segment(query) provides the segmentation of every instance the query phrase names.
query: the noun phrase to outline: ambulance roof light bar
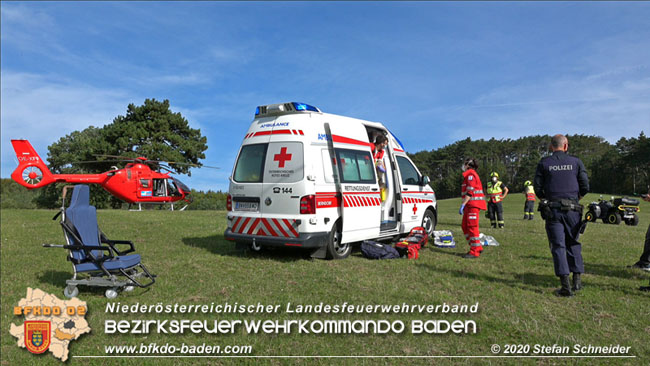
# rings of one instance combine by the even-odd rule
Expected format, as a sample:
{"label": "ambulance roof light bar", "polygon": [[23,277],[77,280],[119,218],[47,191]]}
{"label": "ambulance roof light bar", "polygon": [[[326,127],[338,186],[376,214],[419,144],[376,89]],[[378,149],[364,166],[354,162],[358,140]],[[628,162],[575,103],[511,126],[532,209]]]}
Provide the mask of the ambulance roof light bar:
{"label": "ambulance roof light bar", "polygon": [[315,112],[322,113],[318,108],[308,104],[294,102],[290,102],[291,103],[271,104],[272,105],[258,106],[256,109],[255,116],[257,117],[275,115],[291,113],[302,112]]}

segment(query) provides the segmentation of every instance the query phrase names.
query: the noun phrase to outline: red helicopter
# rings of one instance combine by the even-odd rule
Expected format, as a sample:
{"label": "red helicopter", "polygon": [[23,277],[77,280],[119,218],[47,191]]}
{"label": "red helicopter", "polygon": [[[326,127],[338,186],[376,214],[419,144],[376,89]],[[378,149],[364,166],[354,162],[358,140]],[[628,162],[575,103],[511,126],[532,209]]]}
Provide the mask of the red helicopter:
{"label": "red helicopter", "polygon": [[143,157],[133,158],[117,157],[130,162],[122,169],[117,169],[98,174],[52,174],[30,143],[26,140],[11,140],[19,164],[10,177],[15,181],[28,189],[36,189],[54,183],[64,183],[99,184],[112,195],[130,204],[155,203],[161,204],[166,203],[174,203],[182,200],[191,204],[191,189],[169,174],[152,170],[148,163],[155,163],[160,166],[159,162],[149,160]]}

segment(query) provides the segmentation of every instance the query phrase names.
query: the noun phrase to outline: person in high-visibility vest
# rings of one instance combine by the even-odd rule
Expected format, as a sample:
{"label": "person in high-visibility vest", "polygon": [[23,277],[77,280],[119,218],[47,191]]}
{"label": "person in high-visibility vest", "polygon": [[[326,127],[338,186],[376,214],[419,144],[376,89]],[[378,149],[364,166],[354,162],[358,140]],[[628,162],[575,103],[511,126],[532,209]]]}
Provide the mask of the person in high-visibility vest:
{"label": "person in high-visibility vest", "polygon": [[527,180],[524,184],[524,190],[523,192],[526,197],[524,208],[524,220],[533,220],[534,216],[534,209],[536,198],[535,192],[531,181]]}
{"label": "person in high-visibility vest", "polygon": [[504,228],[503,210],[502,201],[508,194],[509,190],[499,179],[499,174],[493,171],[490,175],[490,181],[488,181],[486,191],[488,199],[488,216],[489,216],[492,228],[496,228],[498,223],[499,228]]}

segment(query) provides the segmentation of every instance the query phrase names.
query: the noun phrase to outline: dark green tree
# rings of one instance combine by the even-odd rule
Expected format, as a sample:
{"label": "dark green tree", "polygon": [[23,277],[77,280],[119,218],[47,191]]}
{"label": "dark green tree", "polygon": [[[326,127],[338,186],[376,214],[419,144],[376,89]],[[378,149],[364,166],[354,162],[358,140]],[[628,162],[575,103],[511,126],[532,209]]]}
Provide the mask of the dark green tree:
{"label": "dark green tree", "polygon": [[[207,148],[207,138],[201,135],[200,129],[192,129],[186,119],[179,113],[171,112],[168,99],[161,102],[147,98],[142,106],[128,105],[126,115],[116,117],[111,124],[104,127],[103,132],[104,139],[111,148],[111,154],[133,157],[143,156],[152,160],[160,160],[168,162],[177,162],[201,165],[199,159],[205,159],[204,152]],[[190,175],[190,166],[184,165],[173,165],[174,169],[180,173]]]}
{"label": "dark green tree", "polygon": [[[201,165],[200,160],[205,158],[204,152],[207,148],[207,140],[198,129],[192,129],[186,119],[179,113],[175,113],[170,110],[168,99],[161,102],[154,99],[147,99],[142,106],[128,105],[126,116],[117,116],[112,123],[100,128],[91,126],[81,131],[74,131],[48,147],[48,159],[50,170],[54,173],[92,174],[110,170],[114,166],[120,167],[124,165],[110,159],[106,162],[96,161],[104,159],[100,155],[112,155],[130,157],[143,156],[151,160]],[[62,183],[42,188],[36,200],[39,207],[53,208],[61,206],[61,195]],[[91,203],[99,208],[112,207],[122,207],[121,202],[97,185],[91,185]],[[183,174],[190,174],[190,165],[172,165],[176,171]],[[81,163],[90,161],[93,163]]]}

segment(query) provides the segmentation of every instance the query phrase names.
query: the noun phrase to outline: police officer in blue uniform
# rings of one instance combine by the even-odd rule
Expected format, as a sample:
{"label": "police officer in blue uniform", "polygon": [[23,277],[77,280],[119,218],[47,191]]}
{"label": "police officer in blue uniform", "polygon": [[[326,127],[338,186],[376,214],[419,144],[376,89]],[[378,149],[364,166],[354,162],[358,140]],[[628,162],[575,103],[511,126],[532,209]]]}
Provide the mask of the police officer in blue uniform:
{"label": "police officer in blue uniform", "polygon": [[[541,200],[539,210],[546,221],[545,226],[553,258],[555,274],[560,278],[561,288],[556,291],[557,296],[573,296],[574,292],[582,288],[580,275],[584,272],[584,267],[581,249],[581,244],[577,241],[581,224],[582,207],[578,202],[589,190],[588,177],[583,163],[576,157],[567,154],[568,146],[568,141],[566,137],[558,134],[552,137],[550,147],[553,155],[543,158],[538,164],[534,180],[534,188],[537,195]],[[573,273],[573,287],[569,278],[569,273]]]}

